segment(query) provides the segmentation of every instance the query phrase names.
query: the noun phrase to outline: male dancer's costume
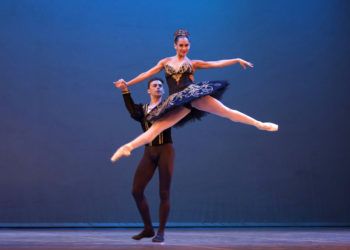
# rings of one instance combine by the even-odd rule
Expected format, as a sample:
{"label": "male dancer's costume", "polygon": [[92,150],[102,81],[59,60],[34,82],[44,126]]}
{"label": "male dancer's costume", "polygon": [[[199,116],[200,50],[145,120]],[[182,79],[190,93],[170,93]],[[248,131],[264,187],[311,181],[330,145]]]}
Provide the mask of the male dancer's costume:
{"label": "male dancer's costume", "polygon": [[[144,223],[144,225],[152,225],[147,201],[144,195],[144,190],[148,183],[151,179],[157,167],[159,172],[159,191],[160,197],[159,220],[159,227],[164,230],[170,207],[169,199],[171,180],[173,169],[175,152],[172,145],[171,128],[169,128],[160,133],[153,141],[145,146],[144,154],[138,166],[134,176],[133,187],[132,193]],[[133,119],[141,123],[143,131],[146,131],[152,124],[151,122],[147,121],[145,117],[149,113],[148,104],[135,104],[129,91],[123,93],[123,98],[127,109]],[[154,232],[152,227],[152,231],[144,231],[137,235],[132,238],[138,240],[144,237],[154,237]],[[153,242],[162,242],[164,239],[162,233],[153,238]]]}

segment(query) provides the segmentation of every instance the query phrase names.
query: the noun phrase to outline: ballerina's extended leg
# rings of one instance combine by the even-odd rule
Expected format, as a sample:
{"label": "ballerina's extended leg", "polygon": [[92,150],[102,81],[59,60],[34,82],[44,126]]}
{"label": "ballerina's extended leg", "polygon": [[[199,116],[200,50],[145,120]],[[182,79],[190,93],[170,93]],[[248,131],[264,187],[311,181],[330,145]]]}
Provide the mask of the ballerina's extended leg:
{"label": "ballerina's extended leg", "polygon": [[232,110],[224,105],[218,100],[210,96],[205,96],[195,100],[190,104],[194,107],[200,110],[215,114],[216,115],[227,118],[235,122],[238,122],[254,126],[261,130],[273,132],[278,130],[278,125],[273,123],[267,122],[261,122],[236,110]]}
{"label": "ballerina's extended leg", "polygon": [[122,146],[115,152],[111,158],[111,161],[114,162],[118,160],[123,157],[127,157],[131,155],[131,151],[141,146],[149,143],[159,134],[166,129],[173,126],[188,114],[190,110],[184,107],[180,107],[166,114],[160,119],[153,123],[151,127],[145,132],[132,141]]}

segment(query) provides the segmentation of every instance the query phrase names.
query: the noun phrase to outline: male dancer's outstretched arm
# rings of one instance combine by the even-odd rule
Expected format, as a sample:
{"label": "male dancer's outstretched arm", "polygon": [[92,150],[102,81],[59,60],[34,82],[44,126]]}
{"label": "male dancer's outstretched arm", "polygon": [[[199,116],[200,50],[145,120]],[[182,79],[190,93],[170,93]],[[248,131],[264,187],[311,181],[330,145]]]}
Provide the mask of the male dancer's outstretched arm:
{"label": "male dancer's outstretched arm", "polygon": [[125,84],[121,83],[122,84],[115,84],[116,87],[120,87],[125,105],[131,117],[135,120],[139,122],[141,122],[144,117],[144,113],[143,111],[142,104],[135,104],[132,98],[127,86]]}

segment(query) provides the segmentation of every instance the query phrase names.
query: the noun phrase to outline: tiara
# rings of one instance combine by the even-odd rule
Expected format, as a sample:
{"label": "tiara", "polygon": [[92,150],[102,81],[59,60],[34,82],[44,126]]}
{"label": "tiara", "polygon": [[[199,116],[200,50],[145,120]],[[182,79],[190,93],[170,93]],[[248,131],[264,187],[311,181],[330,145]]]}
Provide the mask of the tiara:
{"label": "tiara", "polygon": [[174,34],[174,38],[179,37],[177,36],[182,36],[189,37],[190,33],[189,35],[189,32],[183,29],[178,29]]}

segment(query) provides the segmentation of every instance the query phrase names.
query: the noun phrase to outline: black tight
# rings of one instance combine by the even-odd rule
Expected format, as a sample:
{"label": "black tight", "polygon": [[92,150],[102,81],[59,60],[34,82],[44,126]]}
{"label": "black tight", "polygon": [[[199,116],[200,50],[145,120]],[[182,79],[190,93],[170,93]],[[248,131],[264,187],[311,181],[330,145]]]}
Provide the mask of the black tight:
{"label": "black tight", "polygon": [[158,167],[159,177],[159,193],[160,197],[159,218],[159,227],[158,232],[163,234],[170,209],[170,192],[171,180],[173,172],[174,152],[172,144],[165,144],[160,146],[149,146],[145,147],[144,155],[139,164],[135,173],[133,183],[132,194],[135,200],[145,226],[145,230],[153,230],[153,228],[150,216],[149,208],[146,197],[144,195],[144,190],[151,179],[157,167]]}

